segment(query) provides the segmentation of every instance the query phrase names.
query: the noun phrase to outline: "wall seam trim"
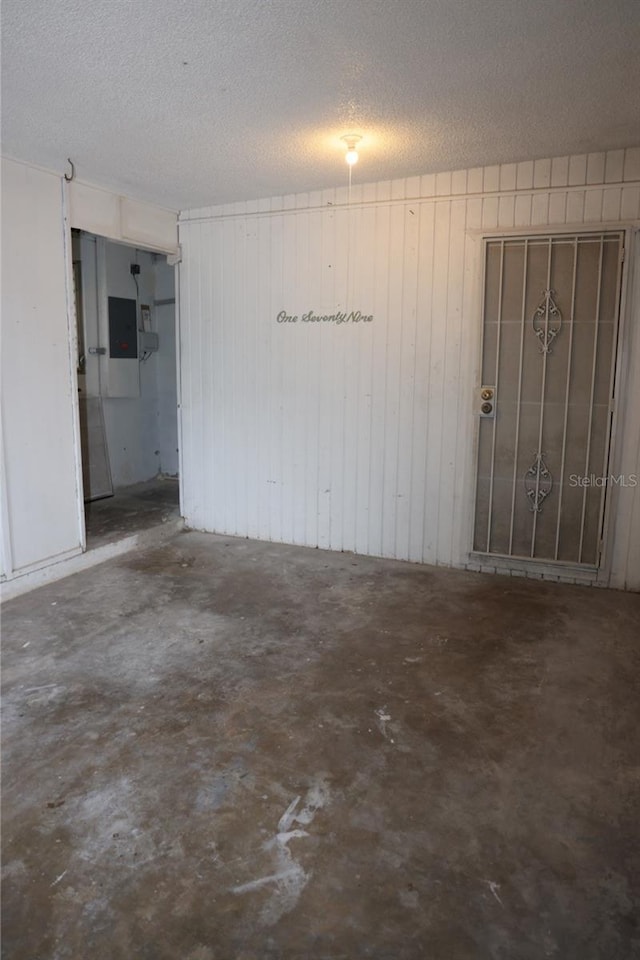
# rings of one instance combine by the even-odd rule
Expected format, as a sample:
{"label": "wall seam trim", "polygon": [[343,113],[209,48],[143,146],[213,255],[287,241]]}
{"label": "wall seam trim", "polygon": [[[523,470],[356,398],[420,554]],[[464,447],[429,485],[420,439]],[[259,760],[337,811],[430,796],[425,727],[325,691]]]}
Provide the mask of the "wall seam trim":
{"label": "wall seam trim", "polygon": [[630,189],[640,189],[640,180],[601,184],[577,185],[558,187],[547,187],[502,191],[493,191],[445,195],[441,196],[432,195],[365,201],[355,201],[340,203],[331,202],[314,206],[292,207],[263,211],[241,211],[234,213],[223,213],[189,217],[180,213],[178,217],[178,228],[191,224],[251,218],[256,218],[338,210],[366,209],[380,207],[393,207],[404,204],[419,203],[446,203],[479,199],[495,199],[515,197],[531,197],[543,195],[587,193],[615,189],[623,190]]}

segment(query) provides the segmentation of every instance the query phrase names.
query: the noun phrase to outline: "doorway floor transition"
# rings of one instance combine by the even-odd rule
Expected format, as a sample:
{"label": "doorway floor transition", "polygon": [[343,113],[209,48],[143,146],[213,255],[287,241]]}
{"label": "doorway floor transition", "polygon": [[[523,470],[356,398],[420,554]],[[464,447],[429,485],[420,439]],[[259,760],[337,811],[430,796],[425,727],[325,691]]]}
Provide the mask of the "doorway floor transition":
{"label": "doorway floor transition", "polygon": [[88,551],[117,541],[134,533],[139,533],[179,517],[179,487],[177,479],[163,478],[155,478],[148,481],[114,490],[114,496],[86,503],[85,508],[85,518],[87,545]]}
{"label": "doorway floor transition", "polygon": [[296,958],[303,960],[628,960],[639,952],[640,846],[638,811],[640,596],[530,580],[443,570],[341,554],[185,532],[150,550],[128,554],[8,602],[4,611],[3,955],[9,960],[252,960]]}

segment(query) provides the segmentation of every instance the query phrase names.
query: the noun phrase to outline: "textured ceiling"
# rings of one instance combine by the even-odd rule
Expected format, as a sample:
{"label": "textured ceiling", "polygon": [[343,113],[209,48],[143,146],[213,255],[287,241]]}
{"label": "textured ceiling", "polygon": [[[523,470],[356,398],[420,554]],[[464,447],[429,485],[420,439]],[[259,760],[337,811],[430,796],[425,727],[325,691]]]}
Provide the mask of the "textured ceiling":
{"label": "textured ceiling", "polygon": [[68,155],[75,161],[79,177],[176,209],[345,184],[347,176],[339,135],[353,131],[363,134],[354,180],[362,182],[463,167],[620,147],[640,142],[640,0],[2,0],[3,153],[62,172]]}

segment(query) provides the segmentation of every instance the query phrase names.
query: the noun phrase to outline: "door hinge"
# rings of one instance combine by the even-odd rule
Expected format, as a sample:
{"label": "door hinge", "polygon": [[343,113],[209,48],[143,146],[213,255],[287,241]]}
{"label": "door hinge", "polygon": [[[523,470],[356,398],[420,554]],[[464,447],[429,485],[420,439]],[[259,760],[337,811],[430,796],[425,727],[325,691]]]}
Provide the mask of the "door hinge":
{"label": "door hinge", "polygon": [[621,249],[620,256],[620,261],[621,263],[625,261],[625,255],[626,251],[624,245]]}

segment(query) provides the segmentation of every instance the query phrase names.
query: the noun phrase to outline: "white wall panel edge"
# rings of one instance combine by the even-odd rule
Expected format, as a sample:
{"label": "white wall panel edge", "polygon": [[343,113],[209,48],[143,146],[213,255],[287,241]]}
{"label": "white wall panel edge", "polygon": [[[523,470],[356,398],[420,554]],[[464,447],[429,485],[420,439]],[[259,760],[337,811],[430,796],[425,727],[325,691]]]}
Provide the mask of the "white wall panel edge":
{"label": "white wall panel edge", "polygon": [[6,460],[4,438],[3,411],[4,403],[0,408],[0,498],[1,520],[0,559],[0,579],[10,578],[14,571],[10,521],[10,509],[8,497],[8,487],[5,468]]}
{"label": "white wall panel edge", "polygon": [[3,441],[2,445],[4,486],[3,517],[3,551],[7,577],[82,550],[82,541],[78,521],[78,498],[74,426],[75,360],[70,336],[69,283],[61,177],[3,157],[2,164],[3,231],[11,240],[3,244],[2,324],[3,328]]}
{"label": "white wall panel edge", "polygon": [[185,509],[183,487],[183,439],[182,411],[181,336],[180,285],[180,262],[174,265],[175,289],[175,332],[176,370],[177,436],[180,516],[184,517]]}
{"label": "white wall panel edge", "polygon": [[610,499],[609,545],[607,551],[611,586],[621,589],[640,591],[640,310],[640,230],[626,230],[626,249],[623,292],[621,307],[621,333],[619,349],[618,386],[620,401],[616,406],[614,417],[613,459],[610,473],[614,476],[635,477],[636,486],[632,493],[628,493],[628,488],[614,487]]}
{"label": "white wall panel edge", "polygon": [[456,564],[462,565],[468,562],[473,542],[474,512],[474,502],[476,483],[476,464],[478,441],[477,397],[481,382],[482,331],[483,313],[482,309],[484,261],[484,239],[474,228],[467,228],[466,235],[472,245],[472,262],[470,266],[469,289],[470,312],[468,329],[472,332],[467,341],[468,346],[463,368],[469,371],[469,375],[466,379],[469,389],[464,406],[468,424],[466,436],[472,440],[464,444],[462,454],[462,494],[460,503],[461,519],[457,544]]}
{"label": "white wall panel edge", "polygon": [[76,303],[73,276],[73,258],[71,232],[69,217],[68,182],[61,180],[63,221],[62,225],[65,262],[65,285],[66,293],[71,410],[75,463],[75,485],[77,512],[78,533],[80,544],[80,549],[84,551],[86,543],[83,482],[78,383],[76,372],[76,359],[78,355],[78,337]]}

